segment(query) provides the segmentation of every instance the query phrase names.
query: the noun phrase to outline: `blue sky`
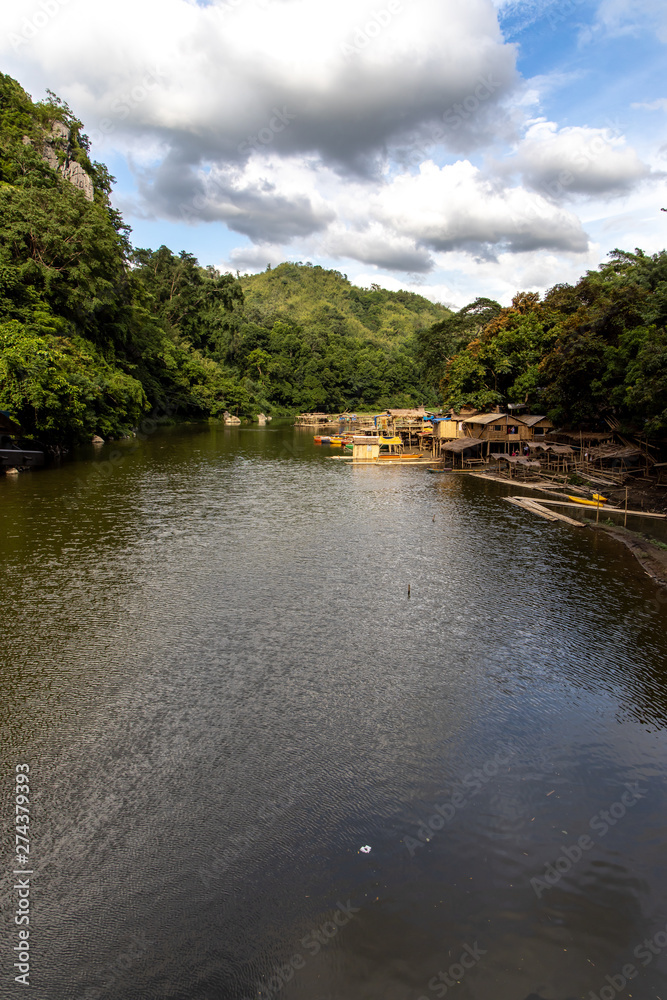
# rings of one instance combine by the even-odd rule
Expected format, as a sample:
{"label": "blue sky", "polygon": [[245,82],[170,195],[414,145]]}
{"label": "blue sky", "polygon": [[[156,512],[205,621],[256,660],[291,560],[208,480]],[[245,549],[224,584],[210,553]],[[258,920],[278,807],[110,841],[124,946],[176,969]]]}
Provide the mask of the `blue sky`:
{"label": "blue sky", "polygon": [[653,252],[664,248],[667,199],[667,87],[663,83],[667,36],[667,8],[659,1],[494,0],[340,0],[334,9],[313,0],[117,0],[113,7],[76,0],[29,0],[0,14],[3,68],[39,99],[48,87],[63,97],[83,120],[93,143],[93,156],[107,164],[117,180],[113,198],[132,228],[134,245],[184,249],[222,270],[254,271],[290,258],[337,268],[359,284],[415,289],[435,300],[461,306],[482,294],[507,302],[521,288],[542,291],[559,281],[574,281],[616,246]]}

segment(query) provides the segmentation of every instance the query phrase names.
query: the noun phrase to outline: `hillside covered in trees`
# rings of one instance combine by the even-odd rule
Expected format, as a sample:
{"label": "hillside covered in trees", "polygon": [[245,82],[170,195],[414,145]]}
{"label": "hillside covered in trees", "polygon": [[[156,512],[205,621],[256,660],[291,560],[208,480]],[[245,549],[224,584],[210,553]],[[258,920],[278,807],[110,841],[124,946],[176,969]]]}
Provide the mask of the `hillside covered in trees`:
{"label": "hillside covered in trees", "polygon": [[527,403],[533,411],[546,413],[560,425],[574,427],[610,424],[630,432],[639,432],[655,439],[667,435],[667,253],[663,251],[650,257],[638,249],[634,254],[615,250],[609,262],[588,273],[575,285],[557,284],[542,299],[535,293],[519,293],[507,309],[489,299],[480,299],[418,335],[419,350],[431,387],[440,391],[444,405],[457,408],[466,402],[487,410],[510,403]]}
{"label": "hillside covered in trees", "polygon": [[104,165],[90,161],[88,141],[74,113],[53,94],[35,104],[15,80],[0,74],[0,406],[29,433],[50,445],[125,434],[149,411],[160,410],[188,420],[218,417],[226,410],[245,418],[262,410],[279,414],[305,410],[332,410],[471,403],[482,410],[520,401],[570,427],[612,419],[621,427],[657,437],[667,433],[667,254],[613,253],[610,262],[585,275],[576,286],[555,285],[542,300],[536,293],[519,293],[509,308],[483,297],[455,313],[412,292],[356,288],[342,273],[306,263],[286,263],[257,275],[235,276],[204,267],[189,253],[133,248],[125,222],[109,201],[113,181]]}
{"label": "hillside covered in trees", "polygon": [[415,336],[450,313],[413,293],[355,288],[341,273],[307,265],[285,264],[267,273],[242,279],[202,266],[189,253],[132,248],[128,228],[109,200],[113,180],[104,166],[90,161],[88,141],[72,110],[51,93],[46,101],[34,103],[14,79],[0,74],[0,404],[27,432],[51,444],[126,433],[146,412],[156,408],[191,420],[217,416],[228,410],[243,417],[259,412],[376,407],[437,400],[423,380],[423,366],[416,356]]}

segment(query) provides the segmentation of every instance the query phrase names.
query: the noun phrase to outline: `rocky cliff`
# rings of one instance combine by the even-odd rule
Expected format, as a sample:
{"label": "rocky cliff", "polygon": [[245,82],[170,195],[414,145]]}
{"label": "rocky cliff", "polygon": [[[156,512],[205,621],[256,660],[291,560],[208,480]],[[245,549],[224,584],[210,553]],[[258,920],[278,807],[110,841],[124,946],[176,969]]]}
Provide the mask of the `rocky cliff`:
{"label": "rocky cliff", "polygon": [[62,122],[54,122],[49,132],[45,131],[40,142],[36,142],[27,136],[23,136],[23,143],[37,148],[39,153],[52,169],[57,170],[77,188],[81,191],[86,199],[92,202],[94,198],[94,189],[92,179],[77,160],[71,158],[70,136],[67,128]]}

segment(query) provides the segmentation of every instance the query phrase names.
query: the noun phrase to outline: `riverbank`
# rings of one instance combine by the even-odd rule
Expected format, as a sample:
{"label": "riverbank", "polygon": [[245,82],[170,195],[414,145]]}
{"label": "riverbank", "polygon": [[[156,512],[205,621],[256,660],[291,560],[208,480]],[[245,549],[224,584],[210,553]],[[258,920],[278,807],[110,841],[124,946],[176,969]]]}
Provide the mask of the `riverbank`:
{"label": "riverbank", "polygon": [[632,553],[645,571],[654,581],[662,586],[667,586],[667,546],[648,538],[643,535],[629,530],[620,526],[615,526],[587,521],[587,526],[596,531],[604,532],[619,541]]}
{"label": "riverbank", "polygon": [[[648,576],[662,586],[667,586],[667,545],[659,540],[645,534],[629,530],[623,526],[595,521],[585,518],[582,523],[595,531],[604,532],[625,546],[634,556]],[[665,500],[659,487],[649,483],[631,485],[628,490],[628,510],[641,509],[644,514],[659,514],[665,512]],[[466,473],[473,477],[500,482],[515,489],[524,489],[531,492],[540,493],[555,499],[564,499],[562,495],[546,484],[514,481],[501,474],[474,471]],[[625,487],[605,491],[611,506],[623,507],[625,501]],[[662,523],[658,518],[652,524]],[[600,508],[600,515],[604,513],[604,508]]]}

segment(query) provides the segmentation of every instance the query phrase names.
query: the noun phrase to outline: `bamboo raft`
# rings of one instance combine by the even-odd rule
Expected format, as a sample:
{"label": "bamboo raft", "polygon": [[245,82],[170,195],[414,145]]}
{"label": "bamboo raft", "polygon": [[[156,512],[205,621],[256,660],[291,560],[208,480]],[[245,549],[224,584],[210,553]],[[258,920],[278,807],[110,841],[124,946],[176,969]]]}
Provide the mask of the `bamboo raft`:
{"label": "bamboo raft", "polygon": [[534,499],[525,497],[504,497],[506,501],[552,522],[559,521],[578,527],[584,527],[583,522],[571,518],[559,512],[546,509]]}

